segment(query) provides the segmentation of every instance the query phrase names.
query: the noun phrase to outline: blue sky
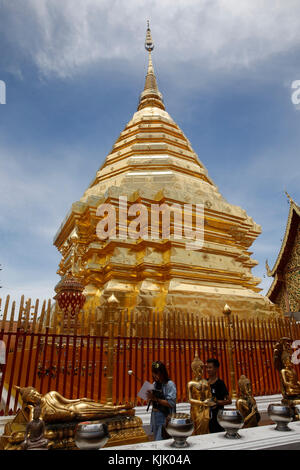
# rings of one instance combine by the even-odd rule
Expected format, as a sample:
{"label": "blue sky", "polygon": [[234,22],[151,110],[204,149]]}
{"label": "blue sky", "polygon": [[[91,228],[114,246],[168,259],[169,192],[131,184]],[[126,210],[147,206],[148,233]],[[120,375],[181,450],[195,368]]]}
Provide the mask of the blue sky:
{"label": "blue sky", "polygon": [[291,82],[300,79],[300,3],[295,0],[276,1],[262,0],[176,0],[153,1],[135,0],[122,1],[106,0],[0,0],[1,23],[0,28],[0,79],[5,81],[7,89],[7,103],[0,106],[0,260],[4,268],[0,275],[1,295],[9,293],[16,299],[23,293],[28,297],[53,297],[53,288],[59,279],[56,272],[60,257],[53,244],[53,236],[73,202],[81,197],[120,133],[135,111],[139,95],[143,88],[147,57],[144,47],[146,20],[150,19],[152,33],[155,44],[153,59],[160,90],[163,94],[167,110],[184,132],[222,194],[231,203],[239,205],[262,227],[262,233],[252,247],[253,257],[260,262],[253,272],[262,279],[261,287],[266,289],[271,282],[265,275],[265,258],[273,265],[281,244],[289,208],[284,189],[299,203],[300,157],[300,111],[291,101]]}

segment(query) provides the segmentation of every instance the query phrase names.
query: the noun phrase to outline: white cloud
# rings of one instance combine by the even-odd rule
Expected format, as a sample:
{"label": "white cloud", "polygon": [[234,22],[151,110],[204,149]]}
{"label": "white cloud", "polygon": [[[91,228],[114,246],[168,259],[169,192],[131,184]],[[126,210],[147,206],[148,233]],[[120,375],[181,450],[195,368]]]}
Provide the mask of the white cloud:
{"label": "white cloud", "polygon": [[61,77],[71,76],[79,70],[102,59],[127,58],[134,65],[136,57],[142,53],[142,45],[144,40],[146,19],[150,18],[153,35],[161,63],[172,62],[190,61],[202,68],[216,70],[240,67],[246,68],[275,54],[287,51],[298,46],[300,42],[300,4],[298,0],[175,0],[155,0],[151,2],[143,0],[66,0],[27,0],[27,2],[4,0],[7,15],[5,23],[2,27],[9,34],[13,30],[13,40],[31,56],[43,75],[55,74]]}

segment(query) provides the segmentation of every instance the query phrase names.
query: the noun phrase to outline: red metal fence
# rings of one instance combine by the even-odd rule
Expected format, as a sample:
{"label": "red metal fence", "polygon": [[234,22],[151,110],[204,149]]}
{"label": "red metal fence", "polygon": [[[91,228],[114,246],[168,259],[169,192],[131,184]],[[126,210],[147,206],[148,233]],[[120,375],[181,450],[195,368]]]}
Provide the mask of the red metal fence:
{"label": "red metal fence", "polygon": [[[151,381],[151,366],[153,361],[158,360],[165,362],[171,378],[176,383],[178,394],[178,402],[187,401],[186,386],[191,377],[191,364],[196,352],[204,362],[210,357],[217,357],[221,362],[220,375],[231,389],[229,362],[229,341],[232,346],[232,353],[236,382],[242,373],[251,379],[255,395],[267,395],[280,393],[279,376],[273,365],[273,349],[276,342],[281,336],[287,336],[294,340],[300,338],[300,325],[293,321],[283,318],[260,320],[240,320],[234,315],[231,320],[225,317],[205,318],[185,312],[169,312],[163,316],[159,313],[118,311],[111,317],[102,316],[101,325],[90,319],[73,322],[59,328],[59,321],[50,315],[50,306],[37,318],[37,307],[32,317],[19,315],[18,320],[4,318],[0,324],[0,340],[4,341],[6,346],[6,363],[2,368],[2,378],[0,382],[1,414],[15,413],[20,406],[19,395],[14,386],[33,386],[42,394],[55,389],[67,398],[88,397],[98,401],[105,401],[107,397],[109,358],[112,353],[113,371],[113,403],[134,402],[138,405],[143,403],[137,399],[137,392],[145,380]],[[112,330],[108,329],[108,321],[112,323]],[[113,345],[113,353],[109,346],[109,340]],[[133,374],[129,375],[127,370],[132,370]]]}

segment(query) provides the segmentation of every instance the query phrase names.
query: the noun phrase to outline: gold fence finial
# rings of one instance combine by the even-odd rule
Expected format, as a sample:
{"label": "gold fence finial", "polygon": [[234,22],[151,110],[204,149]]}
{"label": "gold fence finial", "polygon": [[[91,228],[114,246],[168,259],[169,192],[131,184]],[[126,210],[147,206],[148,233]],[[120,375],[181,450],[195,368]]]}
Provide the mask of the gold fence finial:
{"label": "gold fence finial", "polygon": [[147,74],[146,76],[144,89],[140,96],[138,110],[147,107],[156,107],[160,108],[164,110],[165,109],[162,96],[158,89],[156,78],[152,61],[151,53],[154,49],[154,45],[149,24],[149,20],[147,20],[147,24],[146,37],[144,45],[149,54]]}
{"label": "gold fence finial", "polygon": [[226,315],[230,315],[231,313],[231,309],[229,305],[227,304],[226,303],[223,309],[223,313]]}
{"label": "gold fence finial", "polygon": [[112,293],[110,297],[108,298],[107,303],[110,305],[115,305],[119,304],[119,302],[115,295]]}

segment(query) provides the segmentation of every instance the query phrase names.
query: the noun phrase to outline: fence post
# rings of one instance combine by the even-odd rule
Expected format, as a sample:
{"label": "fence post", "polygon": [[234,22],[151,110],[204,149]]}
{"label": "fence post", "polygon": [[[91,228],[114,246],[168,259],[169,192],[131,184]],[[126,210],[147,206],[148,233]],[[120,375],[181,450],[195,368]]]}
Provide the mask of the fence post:
{"label": "fence post", "polygon": [[119,303],[118,299],[117,299],[113,293],[107,300],[108,324],[108,359],[107,380],[106,403],[112,405],[113,403],[113,390],[114,356],[114,321],[116,308]]}
{"label": "fence post", "polygon": [[237,394],[236,390],[237,390],[236,384],[235,371],[233,358],[232,337],[232,327],[231,312],[231,308],[226,304],[223,309],[223,313],[225,316],[227,320],[227,329],[226,327],[227,332],[226,337],[227,335],[227,350],[229,362],[230,375],[231,389],[231,395],[233,399],[237,398]]}

